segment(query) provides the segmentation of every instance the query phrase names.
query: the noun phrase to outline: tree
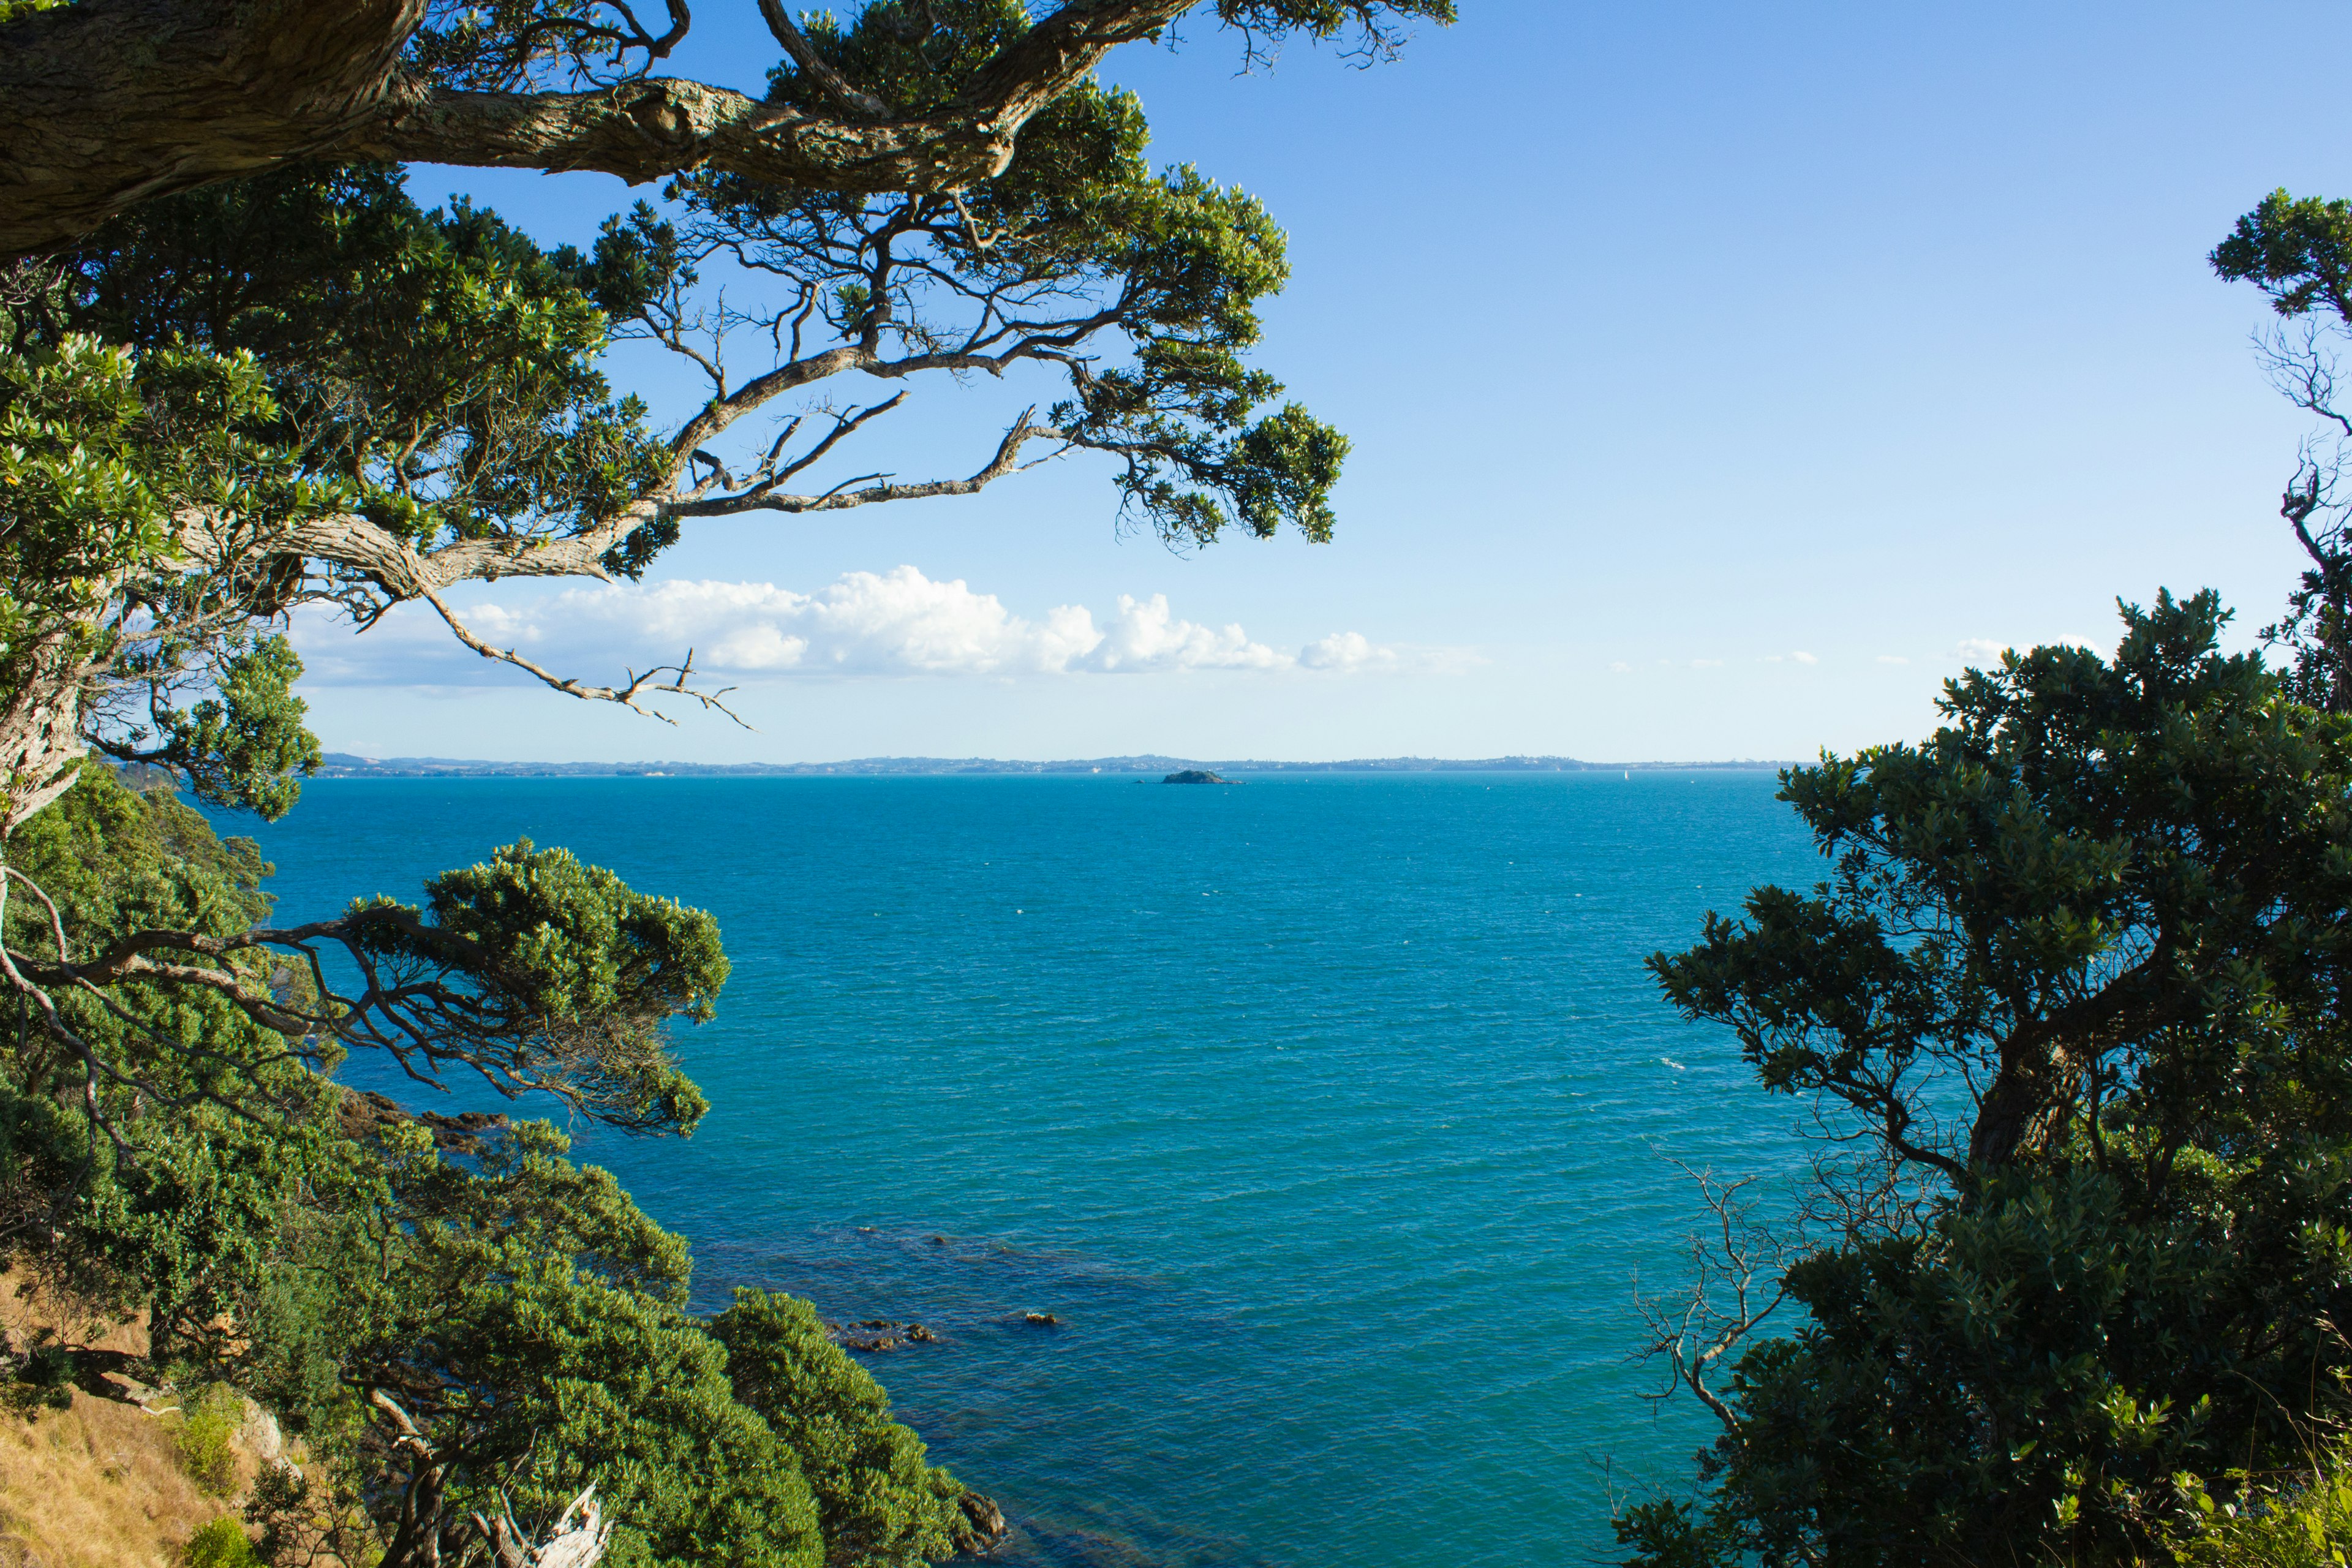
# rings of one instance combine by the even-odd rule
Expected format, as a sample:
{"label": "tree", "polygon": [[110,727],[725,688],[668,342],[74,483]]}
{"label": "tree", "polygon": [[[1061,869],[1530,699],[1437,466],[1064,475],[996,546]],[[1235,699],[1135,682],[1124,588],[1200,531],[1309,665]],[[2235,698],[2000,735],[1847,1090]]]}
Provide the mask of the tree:
{"label": "tree", "polygon": [[2352,203],[2293,197],[2281,189],[2242,217],[2209,259],[2222,279],[2254,281],[2270,299],[2282,324],[2257,341],[2261,359],[2273,384],[2296,405],[2318,417],[2320,432],[2306,437],[2279,509],[2310,563],[2282,619],[2265,630],[2266,640],[2287,650],[2294,661],[2296,690],[2304,700],[2336,711],[2352,711],[2352,538],[2341,481],[2352,430],[2352,411],[2341,406],[2335,343],[2352,329]]}
{"label": "tree", "polygon": [[[1828,1219],[1781,1277],[1808,1320],[1785,1338],[1750,1342],[1716,1394],[1727,1427],[1703,1466],[1713,1489],[1703,1510],[1661,1502],[1633,1511],[1622,1526],[1645,1563],[1703,1562],[1749,1552],[1768,1563],[1975,1563],[2053,1551],[2069,1562],[2133,1562],[2181,1500],[2173,1479],[2289,1464],[2352,1357],[2339,1331],[2352,1302],[2352,1044],[2344,1025],[2352,955],[2352,721],[2296,704],[2258,658],[2217,652],[2224,614],[2211,595],[2124,612],[2125,636],[2111,660],[2076,647],[2042,647],[1948,684],[1935,736],[1786,773],[1782,788],[1829,862],[1830,878],[1811,891],[1759,887],[1738,921],[1710,915],[1700,945],[1650,961],[1664,994],[1685,1016],[1730,1028],[1766,1089],[1807,1099],[1825,1133],[1864,1157],[1822,1167]],[[1924,1202],[1888,1205],[1882,1194],[1906,1184]]]}
{"label": "tree", "polygon": [[[264,1400],[311,1447],[308,1476],[270,1473],[250,1505],[274,1558],[292,1562],[320,1544],[350,1562],[364,1543],[352,1521],[371,1516],[389,1568],[406,1568],[543,1534],[587,1491],[614,1563],[896,1565],[946,1557],[961,1489],[890,1415],[877,1387],[824,1337],[806,1304],[753,1293],[712,1325],[688,1313],[688,1249],[636,1208],[609,1173],[570,1163],[565,1138],[545,1123],[419,1116],[335,1085],[288,1051],[286,1037],[209,987],[131,984],[110,1010],[73,1004],[140,1073],[97,1077],[58,1053],[21,994],[0,1047],[0,1245],[9,1268],[96,1331],[16,1347],[12,1397],[33,1405],[66,1384],[119,1396],[121,1375],[193,1389],[227,1381]],[[162,792],[140,795],[94,769],[13,843],[11,872],[50,890],[61,915],[101,940],[154,919],[234,930],[268,913],[264,868],[248,842],[217,840],[205,818]],[[436,905],[452,912],[514,896],[520,855],[462,877]],[[555,866],[541,880],[531,929],[543,940],[565,929],[556,906],[596,881]],[[88,1349],[109,1327],[143,1313],[150,1331],[145,1355]],[[142,1051],[159,1035],[183,1048]]]}
{"label": "tree", "polygon": [[[1344,439],[1294,404],[1262,412],[1281,386],[1243,360],[1257,337],[1256,303],[1286,282],[1282,237],[1258,203],[1187,169],[1150,170],[1139,106],[1088,74],[1102,50],[1182,9],[1127,0],[1074,0],[1033,26],[1018,0],[931,0],[800,26],[764,7],[786,51],[760,113],[801,121],[846,101],[952,119],[1049,55],[1052,89],[1019,111],[1020,146],[982,182],[884,181],[864,194],[786,181],[757,161],[685,157],[663,201],[614,219],[591,251],[544,250],[487,211],[419,211],[384,158],[416,150],[340,142],[256,177],[143,200],[16,274],[2,321],[16,353],[0,390],[7,678],[0,694],[0,760],[9,777],[0,834],[62,790],[89,748],[180,768],[210,797],[280,811],[313,756],[287,689],[298,668],[267,627],[301,605],[331,604],[364,626],[400,603],[429,605],[465,645],[573,697],[645,707],[657,691],[718,706],[692,679],[691,659],[601,681],[550,669],[475,635],[442,595],[456,584],[509,576],[635,576],[695,518],[753,511],[814,512],[971,492],[1050,455],[1095,451],[1112,460],[1121,508],[1172,541],[1205,543],[1231,526],[1327,538]],[[401,24],[406,71],[478,108],[544,78],[591,83],[553,98],[608,107],[647,85],[624,67],[656,47],[618,6],[429,7]],[[1024,413],[963,475],[907,481],[879,470],[803,488],[905,396],[843,405],[822,388],[851,373],[896,384],[1030,366],[1058,371],[1068,390],[1045,415]],[[650,338],[698,367],[710,395],[676,430],[655,430],[642,404],[608,387],[597,362],[614,337]],[[1395,16],[1450,15],[1443,1],[1227,0],[1220,16],[1268,36],[1384,28]],[[140,9],[83,0],[8,22],[19,63]],[[325,22],[310,21],[271,47],[292,60]],[[753,416],[796,402],[796,411],[756,433]],[[88,38],[57,58],[95,59]]]}
{"label": "tree", "polygon": [[810,1303],[779,1293],[739,1289],[733,1305],[711,1322],[710,1331],[728,1351],[728,1371],[738,1398],[758,1411],[800,1459],[813,1487],[829,1568],[853,1563],[906,1568],[951,1554],[964,1521],[957,1505],[963,1489],[943,1472],[928,1465],[924,1446],[913,1431],[895,1422],[884,1390],[831,1340]]}
{"label": "tree", "polygon": [[[692,18],[682,0],[669,0],[658,35],[618,0],[505,0],[481,6],[440,0],[373,0],[327,8],[290,0],[11,0],[0,12],[0,145],[10,149],[13,174],[0,187],[0,253],[21,254],[65,241],[150,198],[310,161],[355,158],[611,173],[638,184],[708,166],[778,186],[864,192],[963,189],[1003,173],[1027,122],[1120,44],[1155,37],[1198,0],[1066,0],[987,58],[987,68],[946,103],[900,103],[830,68],[780,3],[760,0],[781,49],[823,85],[823,102],[806,107],[762,101],[723,88],[647,74],[687,36]],[[1388,47],[1394,17],[1450,17],[1450,0],[1216,0],[1218,20],[1271,40],[1296,32],[1324,39],[1360,27],[1368,47]],[[892,21],[916,43],[956,26],[919,0],[888,5]]]}

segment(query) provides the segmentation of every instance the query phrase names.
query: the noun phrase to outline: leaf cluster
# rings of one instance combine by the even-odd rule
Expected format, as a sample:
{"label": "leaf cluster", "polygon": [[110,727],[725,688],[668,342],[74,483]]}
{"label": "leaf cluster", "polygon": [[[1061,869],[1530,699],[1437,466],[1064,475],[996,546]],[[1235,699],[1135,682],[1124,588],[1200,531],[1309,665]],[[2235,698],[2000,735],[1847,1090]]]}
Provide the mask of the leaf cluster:
{"label": "leaf cluster", "polygon": [[71,296],[56,326],[146,350],[181,345],[246,356],[264,373],[278,415],[275,432],[306,475],[340,485],[354,509],[420,547],[464,538],[562,536],[602,519],[652,482],[665,468],[638,400],[614,397],[596,362],[607,342],[607,321],[566,267],[495,215],[461,199],[427,213],[412,200],[395,166],[304,167],[148,204],[97,232],[71,256]]}
{"label": "leaf cluster", "polygon": [[708,1020],[729,969],[713,917],[672,900],[637,893],[611,872],[523,840],[496,851],[488,862],[445,873],[430,881],[424,912],[381,899],[357,902],[349,920],[350,948],[369,970],[370,990],[352,1009],[359,1016],[378,1006],[385,1022],[360,1036],[405,1059],[466,1062],[509,1089],[530,1087],[556,1090],[607,1123],[636,1130],[690,1131],[708,1103],[671,1059],[666,1042],[670,1019]]}

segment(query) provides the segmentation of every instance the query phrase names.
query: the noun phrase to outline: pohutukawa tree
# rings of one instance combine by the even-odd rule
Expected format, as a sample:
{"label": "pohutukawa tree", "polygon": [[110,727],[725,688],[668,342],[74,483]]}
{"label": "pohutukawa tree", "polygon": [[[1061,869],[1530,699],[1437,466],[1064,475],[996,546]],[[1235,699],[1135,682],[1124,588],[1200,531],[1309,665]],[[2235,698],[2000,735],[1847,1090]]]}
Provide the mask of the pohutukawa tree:
{"label": "pohutukawa tree", "polygon": [[[12,6],[0,85],[19,183],[0,188],[0,232],[30,255],[10,280],[6,421],[9,679],[0,720],[5,828],[63,789],[88,747],[181,768],[214,798],[270,807],[311,757],[286,685],[297,666],[266,625],[303,604],[337,603],[362,625],[406,601],[430,605],[466,645],[578,697],[637,706],[660,690],[704,701],[689,660],[614,678],[546,669],[472,633],[444,597],[454,584],[515,575],[636,575],[690,519],[751,510],[816,511],[971,492],[1058,451],[1107,453],[1123,506],[1170,538],[1206,542],[1230,525],[1326,537],[1344,441],[1245,363],[1261,300],[1286,281],[1282,236],[1257,203],[1189,169],[1151,170],[1139,104],[1090,75],[1108,47],[1154,34],[1186,8],[1162,0],[1071,0],[1034,24],[1017,0],[869,5],[845,25],[761,5],[780,55],[758,101],[646,75],[689,25],[682,5],[656,37],[624,5],[395,5],[324,18],[312,7],[81,4]],[[972,468],[908,480],[881,470],[816,485],[919,377],[1003,373],[1028,363],[1061,372],[1066,392],[996,433]],[[585,251],[544,249],[484,210],[419,210],[390,158],[675,176]],[[1294,31],[1385,48],[1401,17],[1449,16],[1447,0],[1224,0],[1215,12],[1259,44]],[[617,336],[656,341],[708,375],[709,399],[674,429],[605,383],[598,357]],[[891,389],[855,402],[820,390],[854,373]],[[127,187],[103,169],[126,146],[146,174]]]}
{"label": "pohutukawa tree", "polygon": [[1785,772],[1782,790],[1825,858],[1815,888],[1757,887],[1737,917],[1709,916],[1698,944],[1650,960],[1666,998],[1690,1018],[1722,1026],[1766,1089],[1806,1102],[1829,1142],[1793,1226],[1719,1188],[1696,1297],[1675,1314],[1653,1304],[1654,1346],[1724,1424],[1699,1468],[1709,1487],[1700,1508],[1662,1500],[1628,1511],[1620,1527],[1643,1565],[2157,1562],[2168,1534],[2194,1525],[2200,1475],[2222,1496],[2301,1460],[2315,1421],[2341,1420],[2352,1364],[2352,1043],[2343,1025],[2352,966],[2352,720],[2296,703],[2260,658],[2220,651],[2226,615],[2210,593],[2125,611],[2125,634],[2111,659],[2077,647],[2041,647],[1948,682],[1933,736]]}

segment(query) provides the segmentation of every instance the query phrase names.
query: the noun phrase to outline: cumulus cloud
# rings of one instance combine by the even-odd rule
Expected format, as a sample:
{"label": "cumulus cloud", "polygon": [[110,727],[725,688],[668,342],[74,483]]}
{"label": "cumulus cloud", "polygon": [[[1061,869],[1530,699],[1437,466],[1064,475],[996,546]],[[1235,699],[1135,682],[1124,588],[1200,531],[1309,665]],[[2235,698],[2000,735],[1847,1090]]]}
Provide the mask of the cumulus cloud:
{"label": "cumulus cloud", "polygon": [[[855,572],[810,595],[763,583],[687,581],[577,587],[540,598],[476,603],[460,612],[479,637],[551,667],[597,674],[616,663],[639,668],[676,660],[691,647],[697,669],[724,678],[783,679],[843,676],[974,675],[999,676],[1301,668],[1342,674],[1425,668],[1444,661],[1373,642],[1359,632],[1334,633],[1291,654],[1251,638],[1239,625],[1211,626],[1176,616],[1165,595],[1118,597],[1116,609],[1101,622],[1084,605],[1059,605],[1033,619],[1014,614],[994,595],[976,593],[963,580],[934,581],[909,564],[884,573]],[[324,681],[424,683],[467,679],[483,668],[429,616],[404,609],[361,638],[322,620],[302,624],[297,637],[314,675]]]}
{"label": "cumulus cloud", "polygon": [[1876,663],[1899,666],[1909,664],[1910,660],[1906,656],[1883,655],[1876,656]]}
{"label": "cumulus cloud", "polygon": [[2037,646],[2066,646],[2099,650],[2100,645],[2092,638],[2076,635],[2063,635],[2021,642],[2007,641],[1988,638],[1962,638],[1957,645],[1957,656],[1970,665],[1990,666],[1999,664],[2004,652],[2013,647],[2021,652]]}

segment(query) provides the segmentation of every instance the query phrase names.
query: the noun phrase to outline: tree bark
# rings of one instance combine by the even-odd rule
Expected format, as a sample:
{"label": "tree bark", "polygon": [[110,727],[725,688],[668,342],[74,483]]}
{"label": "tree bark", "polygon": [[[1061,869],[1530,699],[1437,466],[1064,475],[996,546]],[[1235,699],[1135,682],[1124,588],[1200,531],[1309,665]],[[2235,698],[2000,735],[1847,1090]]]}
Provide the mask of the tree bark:
{"label": "tree bark", "polygon": [[425,13],[424,0],[87,0],[15,22],[0,37],[0,249],[20,255],[61,242],[146,199],[317,155],[380,117],[398,75],[399,55]]}
{"label": "tree bark", "polygon": [[10,24],[0,41],[0,254],[23,255],[58,247],[143,200],[319,157],[349,157],[604,173],[640,184],[705,164],[781,185],[869,192],[960,188],[1001,173],[1027,119],[1086,76],[1112,47],[1150,36],[1187,10],[1194,0],[1067,0],[984,68],[970,94],[940,112],[882,121],[819,115],[681,79],[646,78],[588,92],[460,91],[437,89],[404,75],[400,55],[423,17],[424,0],[83,0]]}

